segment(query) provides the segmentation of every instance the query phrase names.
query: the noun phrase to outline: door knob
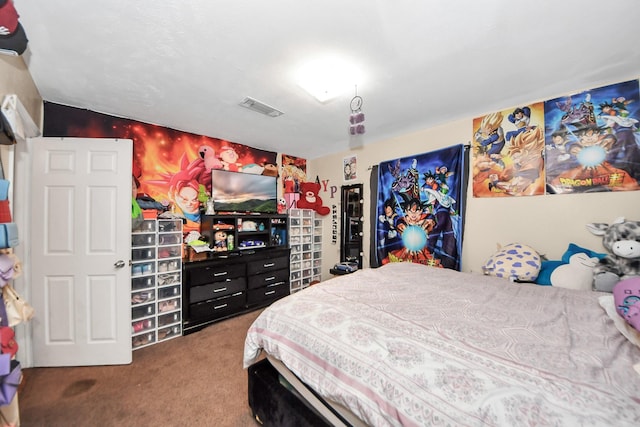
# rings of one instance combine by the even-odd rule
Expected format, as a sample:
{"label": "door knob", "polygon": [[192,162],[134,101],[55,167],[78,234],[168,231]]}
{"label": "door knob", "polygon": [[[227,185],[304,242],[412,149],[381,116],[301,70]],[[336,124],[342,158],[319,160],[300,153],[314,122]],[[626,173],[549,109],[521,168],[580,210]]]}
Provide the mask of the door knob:
{"label": "door knob", "polygon": [[115,262],[114,265],[115,268],[121,268],[125,267],[126,264],[125,263],[123,260],[119,260]]}

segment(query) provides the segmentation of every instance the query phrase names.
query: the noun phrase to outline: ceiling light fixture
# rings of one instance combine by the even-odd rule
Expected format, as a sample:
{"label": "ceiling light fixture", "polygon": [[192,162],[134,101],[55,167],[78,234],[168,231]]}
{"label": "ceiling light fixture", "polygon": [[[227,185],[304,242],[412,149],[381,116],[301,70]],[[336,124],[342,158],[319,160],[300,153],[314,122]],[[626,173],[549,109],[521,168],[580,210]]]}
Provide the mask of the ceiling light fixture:
{"label": "ceiling light fixture", "polygon": [[297,78],[298,85],[310,94],[320,102],[324,103],[344,94],[350,90],[354,84],[360,81],[360,73],[355,66],[344,60],[334,57],[329,57],[316,60],[310,62],[301,67],[298,71]]}
{"label": "ceiling light fixture", "polygon": [[250,97],[245,97],[243,101],[239,105],[249,109],[256,112],[272,117],[276,117],[281,116],[283,112],[272,107],[262,102]]}

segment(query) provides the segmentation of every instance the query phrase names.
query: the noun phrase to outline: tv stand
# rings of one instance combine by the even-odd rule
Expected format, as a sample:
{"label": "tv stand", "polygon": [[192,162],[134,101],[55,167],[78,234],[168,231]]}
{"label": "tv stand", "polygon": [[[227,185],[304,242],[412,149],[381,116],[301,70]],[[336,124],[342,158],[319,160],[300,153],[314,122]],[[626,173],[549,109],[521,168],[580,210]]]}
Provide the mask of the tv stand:
{"label": "tv stand", "polygon": [[[227,235],[227,250],[210,251],[206,260],[183,262],[183,334],[186,335],[201,329],[215,322],[252,311],[266,306],[290,293],[289,279],[290,271],[290,251],[288,247],[287,225],[288,219],[287,215],[269,214],[219,214],[202,216],[201,234],[210,238],[211,245],[215,245],[214,236],[216,231],[224,230]],[[256,246],[248,242],[263,242],[263,246]],[[229,246],[228,236],[233,244]]]}

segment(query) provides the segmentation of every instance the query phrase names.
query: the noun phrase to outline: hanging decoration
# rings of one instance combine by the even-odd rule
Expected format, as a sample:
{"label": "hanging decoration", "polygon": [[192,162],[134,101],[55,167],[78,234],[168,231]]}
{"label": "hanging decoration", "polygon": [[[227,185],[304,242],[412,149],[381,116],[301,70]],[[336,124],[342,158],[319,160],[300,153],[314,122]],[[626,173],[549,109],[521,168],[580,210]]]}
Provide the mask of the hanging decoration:
{"label": "hanging decoration", "polygon": [[351,99],[350,105],[351,113],[349,119],[350,124],[349,131],[350,135],[361,135],[365,133],[365,128],[364,124],[365,116],[361,110],[363,102],[362,98],[357,95],[357,85],[355,91],[355,96]]}

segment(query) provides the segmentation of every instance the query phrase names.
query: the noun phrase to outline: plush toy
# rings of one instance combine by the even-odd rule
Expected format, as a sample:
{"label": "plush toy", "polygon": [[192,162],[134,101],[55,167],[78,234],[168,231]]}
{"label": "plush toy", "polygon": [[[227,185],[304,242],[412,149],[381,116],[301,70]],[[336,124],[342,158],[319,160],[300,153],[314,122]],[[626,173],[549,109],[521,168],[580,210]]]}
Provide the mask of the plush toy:
{"label": "plush toy", "polygon": [[287,203],[285,199],[283,198],[278,198],[277,203],[277,213],[280,214],[286,214],[287,212]]}
{"label": "plush toy", "polygon": [[596,223],[587,224],[587,228],[595,235],[603,237],[603,246],[610,252],[606,257],[602,258],[594,268],[594,286],[597,291],[612,292],[614,286],[621,280],[632,277],[640,276],[640,221],[627,221],[621,217],[615,220],[612,224]]}
{"label": "plush toy", "polygon": [[551,274],[550,279],[553,286],[571,289],[591,291],[593,286],[593,267],[599,262],[599,258],[595,257],[590,257],[585,253],[576,253],[571,256],[568,263],[557,267]]}
{"label": "plush toy", "polygon": [[297,208],[314,210],[321,215],[326,215],[330,212],[330,208],[323,205],[322,199],[318,195],[321,188],[321,184],[314,182],[302,182],[300,185],[300,191],[301,195],[296,204]]}
{"label": "plush toy", "polygon": [[[541,269],[536,280],[536,284],[549,286],[564,287],[575,289],[593,289],[593,268],[600,258],[604,258],[607,254],[596,252],[570,242],[567,249],[560,260],[543,260],[541,264]],[[583,254],[587,256],[573,258],[578,254]],[[569,273],[575,269],[576,276]],[[563,268],[557,275],[556,269]],[[573,283],[567,283],[566,279],[570,279]],[[590,268],[587,264],[593,264]],[[589,281],[588,287],[587,280]]]}
{"label": "plush toy", "polygon": [[613,294],[616,310],[620,316],[624,318],[631,326],[640,331],[640,277],[633,277],[616,283],[613,289]]}
{"label": "plush toy", "polygon": [[523,281],[532,282],[536,279],[541,267],[541,258],[537,251],[526,245],[516,243],[512,243],[502,247],[493,255],[489,259],[482,268],[485,275],[489,275],[509,279],[512,281]]}

